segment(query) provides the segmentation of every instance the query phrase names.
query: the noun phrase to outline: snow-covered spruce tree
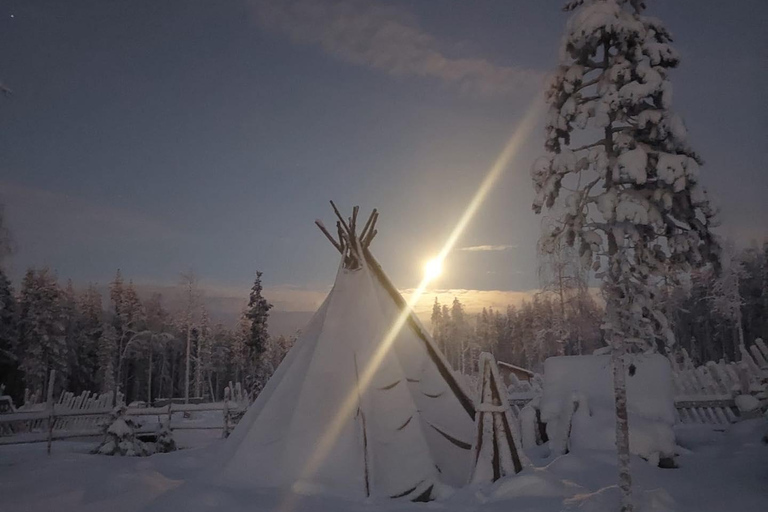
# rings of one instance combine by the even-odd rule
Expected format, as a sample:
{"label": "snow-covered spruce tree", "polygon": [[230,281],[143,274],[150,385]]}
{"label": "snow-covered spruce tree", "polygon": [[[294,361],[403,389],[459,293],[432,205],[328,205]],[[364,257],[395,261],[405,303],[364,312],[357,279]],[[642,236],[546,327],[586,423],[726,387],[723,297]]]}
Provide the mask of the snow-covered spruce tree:
{"label": "snow-covered spruce tree", "polygon": [[442,323],[441,306],[436,295],[433,307],[431,317],[432,337],[438,346],[441,352],[445,353],[445,348],[442,342]]}
{"label": "snow-covered spruce tree", "polygon": [[156,453],[167,453],[178,449],[170,427],[169,421],[166,418],[162,423],[157,436],[157,439],[154,445]]}
{"label": "snow-covered spruce tree", "polygon": [[149,445],[135,438],[135,432],[138,427],[135,421],[126,414],[126,408],[124,404],[116,406],[105,423],[103,429],[104,436],[101,443],[94,451],[94,453],[113,456],[147,456],[153,454],[153,448]]}
{"label": "snow-covered spruce tree", "polygon": [[17,392],[21,391],[16,384],[21,380],[18,370],[18,359],[16,355],[17,336],[16,315],[17,308],[12,285],[2,266],[0,266],[0,385],[5,385],[8,393],[18,396]]}
{"label": "snow-covered spruce tree", "polygon": [[185,402],[189,402],[191,355],[192,357],[192,333],[195,326],[199,321],[199,307],[201,303],[201,296],[197,285],[198,281],[193,271],[191,270],[180,274],[180,284],[183,290],[182,294],[184,306],[179,319],[179,330],[184,333],[186,344],[185,369]]}
{"label": "snow-covered spruce tree", "polygon": [[115,371],[115,367],[117,359],[117,334],[115,328],[110,324],[105,324],[102,329],[98,339],[97,352],[98,369],[96,379],[99,389],[101,393],[112,393],[116,390]]}
{"label": "snow-covered spruce tree", "polygon": [[262,272],[257,272],[255,280],[250,293],[248,306],[246,314],[251,323],[248,345],[254,353],[257,356],[264,352],[268,335],[267,328],[267,323],[270,309],[273,307],[262,295],[262,285],[261,280]]}
{"label": "snow-covered spruce tree", "polygon": [[697,177],[701,160],[686,142],[686,130],[681,118],[671,111],[671,87],[666,75],[680,62],[677,52],[670,46],[671,36],[659,20],[643,15],[645,5],[639,0],[577,0],[567,3],[564,10],[572,12],[562,44],[560,65],[545,94],[549,109],[546,131],[546,155],[536,161],[531,172],[537,196],[532,207],[539,214],[544,206],[558,213],[552,229],[541,238],[544,251],[561,239],[578,250],[583,264],[591,266],[603,280],[602,290],[606,303],[605,336],[612,348],[616,405],[616,433],[623,512],[632,510],[626,394],[625,354],[629,351],[648,350],[673,341],[672,332],[655,296],[655,283],[665,273],[669,278],[715,259],[719,249],[709,230],[713,212]]}
{"label": "snow-covered spruce tree", "polygon": [[89,285],[87,289],[77,298],[78,318],[76,352],[75,359],[77,368],[70,374],[70,383],[75,389],[92,390],[97,389],[96,377],[99,371],[99,341],[104,330],[102,300],[101,295],[93,285]]}
{"label": "snow-covered spruce tree", "polygon": [[261,280],[262,272],[257,271],[255,280],[250,293],[248,306],[245,315],[250,323],[250,331],[246,342],[249,354],[248,359],[252,369],[248,389],[256,395],[264,386],[268,377],[267,372],[262,363],[262,358],[267,346],[268,336],[267,324],[270,310],[272,306],[262,295],[262,285]]}
{"label": "snow-covered spruce tree", "polygon": [[201,310],[202,310],[200,324],[196,331],[195,342],[196,340],[195,355],[195,375],[194,379],[195,391],[195,396],[200,397],[204,396],[204,384],[210,373],[211,361],[211,335],[210,320],[208,312],[206,308],[202,305]]}
{"label": "snow-covered spruce tree", "polygon": [[39,391],[44,396],[51,370],[56,370],[58,384],[65,382],[68,376],[67,349],[65,334],[65,318],[62,307],[62,294],[55,277],[48,269],[36,271],[29,269],[23,279],[18,306],[19,310],[18,327],[18,356],[20,363],[20,369],[24,372],[26,386],[33,391]]}

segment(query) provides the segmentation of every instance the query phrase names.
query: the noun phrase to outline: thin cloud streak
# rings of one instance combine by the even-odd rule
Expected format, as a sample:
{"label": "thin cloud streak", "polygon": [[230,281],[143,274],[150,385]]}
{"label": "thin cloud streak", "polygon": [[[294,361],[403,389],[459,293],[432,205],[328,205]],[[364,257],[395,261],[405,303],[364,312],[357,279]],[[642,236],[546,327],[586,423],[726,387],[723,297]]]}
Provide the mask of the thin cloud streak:
{"label": "thin cloud streak", "polygon": [[469,58],[453,57],[445,52],[454,45],[441,41],[423,30],[411,12],[386,3],[361,0],[252,0],[253,19],[265,30],[285,34],[297,43],[318,45],[328,54],[345,62],[374,69],[395,76],[412,76],[436,79],[456,87],[464,93],[486,96],[507,94],[542,84],[543,72],[521,67],[497,65],[481,57]]}
{"label": "thin cloud streak", "polygon": [[[291,285],[264,286],[263,293],[264,297],[274,306],[274,310],[285,312],[313,312],[319,307],[331,289],[314,289]],[[218,283],[202,278],[198,283],[198,288],[204,298],[208,301],[217,301],[228,304],[230,314],[238,314],[246,306],[252,282],[245,282],[241,285],[235,285]],[[161,293],[169,300],[169,304],[174,304],[181,290],[179,284],[169,283],[158,284],[149,280],[140,279],[133,281],[140,295],[147,297],[153,293]]]}

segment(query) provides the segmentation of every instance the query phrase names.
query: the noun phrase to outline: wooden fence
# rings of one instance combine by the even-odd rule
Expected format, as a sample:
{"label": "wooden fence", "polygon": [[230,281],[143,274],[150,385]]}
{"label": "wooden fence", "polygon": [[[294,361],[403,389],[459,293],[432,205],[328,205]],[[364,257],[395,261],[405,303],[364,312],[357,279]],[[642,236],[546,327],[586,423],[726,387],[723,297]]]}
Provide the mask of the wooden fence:
{"label": "wooden fence", "polygon": [[[53,391],[51,384],[48,391],[48,400],[41,404],[29,404],[15,412],[0,415],[0,445],[48,442],[48,454],[53,440],[98,436],[102,434],[102,429],[113,410],[112,403],[115,396],[111,393],[96,395],[85,392],[80,395],[64,392],[55,404],[52,399]],[[157,417],[157,424],[167,421],[170,430],[205,430],[209,429],[222,430],[223,437],[227,436],[248,405],[248,398],[239,384],[235,385],[230,384],[225,390],[225,401],[216,403],[176,403],[172,400],[162,407],[126,407],[126,414],[130,416]],[[183,420],[191,413],[217,411],[221,412],[222,421],[220,425],[197,425]],[[153,427],[139,429],[139,434],[154,433],[157,429]],[[175,413],[178,420],[182,416],[181,421],[173,421]],[[55,376],[53,371],[50,381],[52,384]]]}
{"label": "wooden fence", "polygon": [[682,424],[701,423],[726,425],[740,419],[735,400],[736,395],[752,395],[761,400],[767,400],[765,383],[768,378],[768,346],[759,338],[748,350],[742,350],[741,361],[727,363],[723,361],[717,362],[711,361],[696,367],[683,349],[679,358],[670,358],[673,368],[673,383],[678,420]]}
{"label": "wooden fence", "polygon": [[[677,358],[669,357],[672,367],[674,400],[678,424],[703,424],[726,425],[739,421],[741,417],[735,401],[737,395],[752,395],[765,404],[768,399],[766,384],[768,380],[768,346],[760,338],[747,350],[742,350],[742,360],[735,362],[708,362],[699,366],[695,365],[684,349]],[[543,384],[541,375],[536,374],[530,381],[520,380],[510,374],[508,392],[512,413],[517,416],[522,408],[535,397],[541,394],[541,389]]]}
{"label": "wooden fence", "polygon": [[[725,425],[738,421],[740,416],[735,399],[736,395],[751,394],[765,403],[768,399],[766,388],[768,377],[768,348],[762,340],[758,340],[748,350],[743,350],[740,362],[710,362],[696,367],[684,350],[678,358],[670,358],[673,369],[673,384],[678,422],[684,424],[706,424]],[[51,375],[46,403],[29,403],[15,412],[0,415],[0,445],[47,441],[49,451],[53,440],[100,435],[102,426],[112,411],[113,394],[75,394],[64,392],[54,404],[52,384],[56,375]],[[231,384],[226,390],[224,403],[178,403],[172,399],[161,407],[127,407],[127,414],[133,416],[157,416],[159,424],[166,418],[171,430],[200,429],[220,429],[226,437],[247,407],[248,399],[241,386]],[[542,381],[540,374],[528,381],[518,379],[511,374],[508,393],[513,415],[518,416],[522,408],[541,393]],[[215,426],[191,424],[183,420],[174,422],[174,415],[210,411],[221,411],[223,424]]]}

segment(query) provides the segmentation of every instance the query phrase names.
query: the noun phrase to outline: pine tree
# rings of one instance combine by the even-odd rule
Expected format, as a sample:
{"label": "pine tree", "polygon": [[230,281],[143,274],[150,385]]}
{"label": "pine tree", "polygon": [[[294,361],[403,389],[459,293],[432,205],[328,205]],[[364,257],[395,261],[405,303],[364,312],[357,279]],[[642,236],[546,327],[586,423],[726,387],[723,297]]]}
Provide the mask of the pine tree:
{"label": "pine tree", "polygon": [[[0,263],[13,252],[13,244],[10,231],[5,220],[5,214],[3,205],[0,203]],[[0,93],[3,90],[2,83],[0,83]]]}
{"label": "pine tree", "polygon": [[432,336],[433,339],[436,343],[441,351],[445,354],[445,348],[442,342],[441,330],[442,328],[442,310],[439,302],[437,297],[435,297],[431,316]]}
{"label": "pine tree", "polygon": [[181,329],[184,333],[186,345],[184,384],[185,395],[185,402],[188,402],[190,391],[190,377],[192,350],[192,338],[193,330],[199,321],[200,294],[197,287],[197,278],[191,270],[181,274],[181,284],[183,288],[183,302],[184,306],[181,321]]}
{"label": "pine tree", "polygon": [[143,304],[140,299],[132,281],[130,280],[128,285],[125,289],[122,298],[122,306],[125,328],[133,333],[139,332],[145,329],[146,313]]}
{"label": "pine tree", "polygon": [[250,332],[247,343],[253,354],[256,358],[264,352],[268,335],[267,326],[269,311],[273,306],[262,296],[262,285],[261,280],[262,272],[257,272],[255,280],[250,293],[246,316],[251,323]]}
{"label": "pine tree", "polygon": [[6,275],[4,269],[0,265],[0,376],[0,384],[6,385],[6,393],[18,398],[22,391],[18,385],[20,377],[18,369],[18,360],[16,356],[17,338],[17,331],[16,318],[17,306],[11,282]]}
{"label": "pine tree", "polygon": [[[670,109],[672,88],[667,80],[668,70],[678,65],[679,57],[670,44],[670,34],[657,19],[643,16],[644,4],[638,0],[573,0],[564,8],[571,12],[561,50],[561,63],[547,90],[547,101],[550,107],[545,144],[549,154],[537,160],[531,172],[537,195],[533,206],[535,211],[556,207],[560,216],[541,244],[546,253],[560,240],[578,248],[582,263],[601,271],[606,308],[605,335],[612,348],[617,424],[616,430],[623,512],[632,510],[625,375],[625,354],[630,347],[646,349],[672,341],[672,334],[654,292],[657,277],[666,274],[672,276],[708,261],[718,248],[709,230],[712,211],[697,176],[701,158],[687,145],[685,125]],[[576,129],[585,140],[595,133],[601,138],[573,148],[572,135]]]}
{"label": "pine tree", "polygon": [[[168,317],[168,313],[163,306],[161,293],[154,293],[146,303],[144,308],[146,316],[146,335],[142,340],[145,346],[143,352],[145,352],[147,360],[147,390],[146,388],[147,403],[151,404],[155,396],[154,389],[157,378],[155,377],[156,355],[165,355],[167,346],[174,340],[174,336],[170,329]],[[163,372],[164,366],[161,366],[160,377],[161,385],[162,380],[165,376]],[[165,357],[160,359],[165,362]]]}
{"label": "pine tree", "polygon": [[93,285],[89,285],[83,294],[79,297],[77,305],[78,311],[78,325],[77,329],[78,337],[76,344],[76,369],[71,376],[71,380],[83,390],[94,390],[98,384],[96,378],[99,366],[99,341],[104,330],[102,300],[101,295]]}
{"label": "pine tree", "polygon": [[221,324],[218,324],[213,328],[211,350],[211,360],[212,380],[211,384],[213,391],[213,399],[216,400],[221,396],[221,390],[224,383],[228,382],[233,360],[233,333]]}
{"label": "pine tree", "polygon": [[113,456],[147,456],[153,453],[154,447],[139,440],[136,435],[136,432],[139,428],[139,424],[127,414],[126,406],[121,404],[115,407],[111,413],[109,419],[104,422],[103,429],[103,438],[99,446],[92,453]]}
{"label": "pine tree", "polygon": [[768,343],[768,239],[763,243],[762,258],[761,292],[762,304],[760,317],[762,321],[761,332],[761,338]]}
{"label": "pine tree", "polygon": [[248,306],[245,314],[250,324],[249,334],[246,342],[249,354],[248,359],[251,366],[249,388],[253,393],[258,393],[264,385],[266,372],[261,363],[262,356],[266,348],[269,336],[267,328],[269,313],[272,306],[262,295],[262,285],[261,280],[262,272],[258,272],[250,293]]}
{"label": "pine tree", "polygon": [[119,377],[125,375],[118,379],[118,384],[123,387],[132,381],[133,385],[130,389],[119,388],[125,392],[128,402],[140,398],[140,376],[142,372],[141,367],[147,357],[150,339],[149,334],[146,330],[146,312],[132,281],[128,285],[123,292],[123,311],[125,322],[123,334],[120,343],[121,351],[119,355],[118,368]]}
{"label": "pine tree", "polygon": [[109,288],[112,311],[111,322],[116,331],[116,336],[122,336],[122,331],[126,322],[123,305],[124,283],[121,272],[118,268],[114,279],[110,284]]}
{"label": "pine tree", "polygon": [[28,270],[22,282],[19,304],[19,344],[17,353],[20,361],[20,367],[24,374],[26,386],[32,390],[44,393],[47,386],[50,370],[56,370],[58,389],[68,376],[67,346],[65,334],[65,318],[62,308],[62,294],[54,276],[45,268],[39,271]]}
{"label": "pine tree", "polygon": [[16,355],[17,350],[18,334],[16,322],[17,306],[10,280],[6,274],[2,263],[5,257],[10,254],[11,250],[10,234],[5,223],[3,206],[0,204],[0,376],[0,385],[4,385],[7,393],[18,399],[23,391],[20,385],[19,361]]}
{"label": "pine tree", "polygon": [[101,393],[114,393],[116,390],[116,380],[115,366],[117,359],[117,333],[114,327],[111,323],[106,323],[102,329],[99,337],[97,350],[98,368],[96,379]]}
{"label": "pine tree", "polygon": [[238,324],[231,336],[230,340],[230,350],[232,372],[235,382],[243,382],[246,378],[249,371],[249,358],[248,356],[249,350],[247,345],[250,332],[251,324],[244,311],[240,316]]}
{"label": "pine tree", "polygon": [[468,341],[467,339],[469,330],[463,305],[456,296],[450,310],[449,344],[453,347],[456,357],[454,369],[462,373],[466,373],[466,359],[468,347]]}
{"label": "pine tree", "polygon": [[67,348],[68,361],[67,362],[69,379],[67,383],[66,390],[79,393],[84,389],[83,384],[80,380],[80,370],[78,358],[79,352],[80,335],[79,330],[80,326],[79,313],[76,294],[71,279],[68,279],[66,287],[61,292],[61,306],[64,324],[64,331],[65,341]]}
{"label": "pine tree", "polygon": [[211,339],[210,319],[207,311],[203,306],[202,311],[200,324],[196,331],[196,337],[195,378],[194,382],[195,388],[195,393],[197,397],[203,396],[204,383],[210,370],[211,360]]}

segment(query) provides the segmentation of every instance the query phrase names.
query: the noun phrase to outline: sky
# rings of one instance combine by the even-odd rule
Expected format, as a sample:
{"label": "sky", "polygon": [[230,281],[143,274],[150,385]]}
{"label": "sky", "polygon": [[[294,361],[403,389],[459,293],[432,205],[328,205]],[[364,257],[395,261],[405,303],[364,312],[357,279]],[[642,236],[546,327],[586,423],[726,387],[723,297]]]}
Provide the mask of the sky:
{"label": "sky", "polygon": [[[117,269],[142,287],[172,290],[181,271],[195,270],[207,295],[230,309],[240,306],[258,269],[263,272],[266,294],[278,312],[301,313],[314,310],[331,287],[338,264],[336,252],[313,224],[317,217],[332,225],[331,198],[347,213],[353,205],[380,210],[379,234],[371,247],[395,284],[405,291],[418,285],[425,261],[438,252],[486,173],[530,107],[541,100],[542,83],[556,65],[565,19],[560,0],[476,1],[252,0],[67,0],[6,0],[0,3],[0,81],[14,93],[0,99],[0,198],[17,250],[6,264],[16,281],[29,266],[48,266],[77,285],[109,282]],[[649,0],[649,13],[662,19],[672,32],[683,63],[673,73],[674,107],[687,123],[690,143],[703,155],[702,180],[722,208],[720,234],[743,244],[768,237],[768,95],[767,1]],[[445,262],[445,273],[424,296],[426,303],[459,295],[471,309],[514,302],[538,287],[536,245],[541,219],[532,213],[531,162],[543,152],[543,120],[539,119]]]}

